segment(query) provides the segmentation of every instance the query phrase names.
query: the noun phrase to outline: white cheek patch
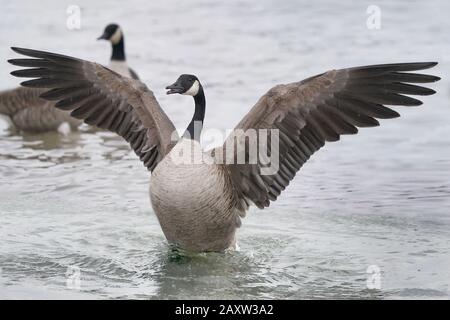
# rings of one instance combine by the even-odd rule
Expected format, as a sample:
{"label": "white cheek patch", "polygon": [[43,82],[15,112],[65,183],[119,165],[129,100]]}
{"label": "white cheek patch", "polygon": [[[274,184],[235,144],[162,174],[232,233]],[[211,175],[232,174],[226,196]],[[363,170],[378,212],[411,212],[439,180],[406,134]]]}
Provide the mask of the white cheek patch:
{"label": "white cheek patch", "polygon": [[116,44],[119,43],[122,37],[122,32],[120,28],[120,26],[110,38],[110,40],[112,44]]}
{"label": "white cheek patch", "polygon": [[189,95],[193,96],[197,95],[197,92],[198,94],[200,84],[199,84],[198,80],[195,80],[195,81],[189,90],[188,90],[184,93],[182,94],[185,95]]}

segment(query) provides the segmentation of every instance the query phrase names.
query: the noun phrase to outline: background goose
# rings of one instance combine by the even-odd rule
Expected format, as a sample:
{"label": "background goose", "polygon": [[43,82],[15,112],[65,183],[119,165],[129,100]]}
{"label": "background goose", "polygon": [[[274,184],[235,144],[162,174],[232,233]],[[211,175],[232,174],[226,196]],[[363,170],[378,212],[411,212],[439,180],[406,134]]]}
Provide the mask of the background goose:
{"label": "background goose", "polygon": [[36,133],[51,131],[60,131],[65,132],[64,124],[69,124],[71,129],[76,129],[82,122],[72,117],[67,112],[55,108],[53,103],[39,97],[45,90],[34,88],[29,88],[19,87],[14,89],[0,91],[0,115],[7,116],[10,120],[14,127],[22,131]]}
{"label": "background goose", "polygon": [[[39,95],[46,91],[38,88],[28,88],[20,87],[14,89],[6,90],[0,92],[0,114],[9,117],[13,125],[20,130],[34,133],[52,131],[65,131],[64,124],[68,123],[73,131],[83,122],[74,118],[66,111],[60,110],[54,107],[54,103],[41,98]],[[123,76],[138,79],[137,73],[127,66],[125,58],[124,45],[124,37],[121,28],[116,24],[110,24],[105,28],[104,33],[97,39],[102,39],[109,40],[112,45],[112,53],[111,60],[108,67]]]}
{"label": "background goose", "polygon": [[[261,162],[254,164],[216,164],[218,154],[227,154],[222,150],[233,136],[229,137],[223,147],[203,154],[195,128],[202,128],[206,105],[203,87],[197,77],[190,75],[181,75],[175,83],[167,87],[169,94],[179,93],[194,96],[195,110],[193,118],[182,138],[178,139],[174,126],[149,90],[140,81],[124,78],[97,64],[66,56],[28,49],[12,48],[15,52],[34,58],[8,60],[14,65],[30,68],[12,72],[14,76],[35,78],[21,84],[25,86],[51,89],[42,96],[50,100],[57,100],[56,107],[65,110],[72,110],[73,116],[86,122],[115,132],[127,140],[146,167],[151,171],[150,194],[152,205],[165,235],[170,242],[188,250],[201,251],[220,251],[235,245],[235,233],[249,205],[253,203],[260,208],[268,207],[278,197],[306,161],[328,141],[337,141],[342,134],[356,134],[359,127],[368,127],[380,125],[376,119],[396,118],[399,114],[383,105],[418,106],[422,101],[403,95],[428,95],[436,93],[430,89],[407,83],[427,83],[440,80],[434,76],[407,72],[430,68],[437,64],[432,62],[377,65],[334,70],[294,83],[276,86],[266,93],[235,128],[240,129],[278,129],[280,137],[279,154],[279,170],[271,175],[263,175]],[[201,157],[203,161],[191,163],[180,163],[176,161],[179,153],[191,149],[194,160]],[[240,149],[232,150],[231,158],[235,158]]]}
{"label": "background goose", "polygon": [[111,42],[112,49],[112,53],[110,62],[108,67],[114,71],[124,76],[129,77],[135,79],[139,79],[137,73],[127,65],[126,60],[124,35],[122,30],[119,25],[113,23],[106,26],[102,35],[97,40],[107,40]]}

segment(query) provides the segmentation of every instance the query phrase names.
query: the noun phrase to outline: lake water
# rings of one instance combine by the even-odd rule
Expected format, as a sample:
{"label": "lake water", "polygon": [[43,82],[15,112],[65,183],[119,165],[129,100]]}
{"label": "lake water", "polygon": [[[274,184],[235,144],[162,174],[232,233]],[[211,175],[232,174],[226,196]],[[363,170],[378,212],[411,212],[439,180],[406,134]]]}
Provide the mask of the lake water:
{"label": "lake water", "polygon": [[18,80],[7,74],[14,69],[5,60],[16,56],[8,48],[13,45],[59,52],[107,64],[110,53],[109,44],[94,41],[108,22],[119,22],[125,31],[128,62],[155,93],[161,104],[180,130],[184,129],[193,114],[192,100],[182,96],[166,96],[164,88],[182,73],[195,73],[204,84],[208,103],[205,127],[231,129],[258,99],[275,84],[296,81],[329,69],[379,63],[419,61],[439,61],[439,65],[428,72],[442,77],[441,81],[430,86],[439,93],[423,99],[424,105],[417,108],[397,108],[403,118],[383,122],[381,127],[361,130],[357,136],[346,136],[340,142],[328,145],[311,158],[277,202],[266,210],[251,209],[238,233],[240,251],[231,253],[178,256],[171,253],[150,205],[148,196],[149,174],[122,140],[109,133],[83,130],[65,137],[57,134],[22,135],[8,129],[7,123],[0,120],[0,298],[148,298],[152,299],[207,298],[296,298],[449,299],[450,293],[450,85],[447,75],[450,68],[450,1],[376,1],[381,13],[381,29],[369,29],[366,24],[369,1],[350,2],[318,1],[157,1],[74,1],[81,7],[81,30],[68,30],[66,26],[67,8],[73,1],[0,1],[0,89],[18,86]]}

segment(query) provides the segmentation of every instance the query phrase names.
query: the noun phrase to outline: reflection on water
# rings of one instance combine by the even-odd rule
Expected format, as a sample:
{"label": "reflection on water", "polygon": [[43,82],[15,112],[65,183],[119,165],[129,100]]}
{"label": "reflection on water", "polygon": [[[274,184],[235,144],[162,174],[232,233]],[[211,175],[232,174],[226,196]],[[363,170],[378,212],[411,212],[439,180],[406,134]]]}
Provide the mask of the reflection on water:
{"label": "reflection on water", "polygon": [[[432,87],[439,93],[424,99],[425,104],[418,108],[397,108],[403,118],[384,122],[380,128],[362,130],[357,136],[344,137],[341,142],[328,145],[308,162],[294,181],[275,204],[263,211],[251,209],[237,235],[241,251],[192,255],[175,254],[167,244],[150,206],[148,194],[149,174],[126,144],[114,134],[86,127],[66,136],[58,134],[24,135],[7,128],[7,124],[0,120],[0,296],[7,298],[290,298],[449,298],[450,289],[450,169],[449,83],[445,75],[450,66],[447,58],[450,26],[446,14],[449,5],[447,1],[409,3],[381,1],[382,29],[374,32],[365,29],[365,4],[342,5],[331,1],[298,5],[297,1],[260,1],[256,4],[237,1],[207,3],[202,1],[186,4],[136,0],[134,5],[119,9],[96,2],[85,2],[86,25],[80,32],[70,33],[60,23],[59,13],[49,0],[38,3],[49,10],[47,19],[37,19],[26,1],[9,2],[1,14],[0,29],[8,31],[8,38],[0,38],[0,62],[13,57],[7,48],[14,44],[60,51],[103,62],[110,52],[93,41],[109,19],[123,22],[127,37],[128,59],[151,88],[176,125],[182,130],[192,116],[192,101],[184,97],[167,97],[162,89],[181,73],[196,73],[204,83],[208,102],[206,128],[232,128],[264,91],[274,84],[298,80],[334,67],[401,61],[438,60],[441,64],[431,71],[444,79]],[[380,271],[380,289],[367,289],[368,266],[377,266]],[[66,287],[69,267],[80,267],[80,289]],[[63,48],[55,48],[52,38],[69,37]],[[13,86],[16,80],[4,73],[1,84]],[[32,30],[9,27],[14,22],[32,26]],[[410,34],[414,34],[414,46],[411,46]]]}

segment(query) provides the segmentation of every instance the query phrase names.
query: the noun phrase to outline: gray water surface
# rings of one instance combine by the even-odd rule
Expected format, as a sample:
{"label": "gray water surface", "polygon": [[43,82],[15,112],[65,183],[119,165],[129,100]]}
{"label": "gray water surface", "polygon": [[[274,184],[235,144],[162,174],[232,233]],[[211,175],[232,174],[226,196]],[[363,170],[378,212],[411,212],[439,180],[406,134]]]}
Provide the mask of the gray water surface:
{"label": "gray water surface", "polygon": [[[430,86],[439,93],[423,99],[424,105],[417,108],[396,108],[403,118],[383,122],[381,127],[361,130],[357,136],[345,136],[340,142],[327,145],[308,162],[276,203],[266,210],[250,209],[238,234],[240,250],[236,252],[179,256],[170,251],[150,205],[148,196],[149,174],[126,144],[112,133],[84,129],[66,136],[57,134],[23,135],[9,129],[5,121],[0,122],[0,298],[149,298],[153,299],[210,298],[339,298],[410,298],[449,299],[450,293],[450,85],[447,75],[450,68],[450,1],[377,1],[381,11],[381,30],[371,30],[366,27],[367,8],[373,2],[292,1],[128,1],[76,1],[82,8],[82,30],[71,31],[66,28],[66,8],[74,1],[0,1],[0,89],[17,86],[19,81],[8,74],[13,69],[5,60],[16,56],[8,48],[13,45],[48,50],[106,63],[110,54],[109,44],[94,41],[108,22],[118,21],[125,31],[128,62],[152,90],[177,127],[183,130],[192,116],[192,100],[182,96],[166,96],[163,88],[183,73],[195,73],[204,84],[207,97],[206,128],[232,129],[263,93],[276,84],[297,81],[329,69],[369,64],[416,61],[439,61],[439,66],[427,72],[443,77],[441,81]],[[369,267],[380,271],[377,289],[367,285]],[[79,270],[80,282],[72,282],[72,270]]]}

